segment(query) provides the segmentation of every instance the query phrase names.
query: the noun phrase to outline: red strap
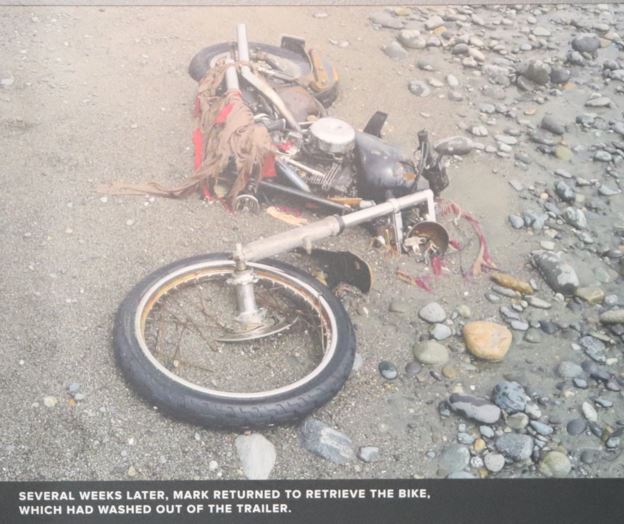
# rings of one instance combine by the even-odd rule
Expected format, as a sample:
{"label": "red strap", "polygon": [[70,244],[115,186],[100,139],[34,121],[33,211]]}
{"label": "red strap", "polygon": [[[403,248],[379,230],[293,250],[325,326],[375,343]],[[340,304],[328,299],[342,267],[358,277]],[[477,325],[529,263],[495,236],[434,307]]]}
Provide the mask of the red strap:
{"label": "red strap", "polygon": [[272,152],[265,155],[261,171],[261,178],[272,178],[277,176],[275,168],[275,156]]}
{"label": "red strap", "polygon": [[226,120],[233,108],[233,105],[234,104],[230,103],[223,107],[223,108],[217,115],[215,118],[214,123],[217,124],[223,124]]}
{"label": "red strap", "polygon": [[196,170],[201,166],[202,162],[202,154],[203,138],[202,133],[200,128],[196,128],[193,134],[192,139],[194,146],[194,166]]}

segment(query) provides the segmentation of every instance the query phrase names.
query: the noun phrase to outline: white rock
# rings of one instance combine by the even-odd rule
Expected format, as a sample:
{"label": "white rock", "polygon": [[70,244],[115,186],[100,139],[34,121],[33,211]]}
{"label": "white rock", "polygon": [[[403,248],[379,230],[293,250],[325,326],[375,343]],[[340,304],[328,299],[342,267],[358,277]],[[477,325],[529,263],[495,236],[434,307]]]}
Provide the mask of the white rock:
{"label": "white rock", "polygon": [[276,453],[273,444],[260,434],[255,433],[250,435],[241,435],[236,438],[235,444],[246,478],[252,480],[263,480],[268,479],[275,463],[276,457]]}

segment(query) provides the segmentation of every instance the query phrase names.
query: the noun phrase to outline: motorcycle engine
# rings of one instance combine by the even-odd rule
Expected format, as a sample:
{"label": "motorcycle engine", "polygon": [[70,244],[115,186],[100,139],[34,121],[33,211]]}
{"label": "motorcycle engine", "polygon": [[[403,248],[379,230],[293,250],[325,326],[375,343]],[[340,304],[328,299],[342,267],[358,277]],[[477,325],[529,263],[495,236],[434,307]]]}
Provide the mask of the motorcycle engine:
{"label": "motorcycle engine", "polygon": [[295,165],[299,172],[309,184],[319,187],[323,192],[345,195],[355,192],[355,169],[353,159],[356,133],[352,126],[341,120],[330,117],[325,117],[317,120],[304,132],[301,148],[294,158],[299,165]]}

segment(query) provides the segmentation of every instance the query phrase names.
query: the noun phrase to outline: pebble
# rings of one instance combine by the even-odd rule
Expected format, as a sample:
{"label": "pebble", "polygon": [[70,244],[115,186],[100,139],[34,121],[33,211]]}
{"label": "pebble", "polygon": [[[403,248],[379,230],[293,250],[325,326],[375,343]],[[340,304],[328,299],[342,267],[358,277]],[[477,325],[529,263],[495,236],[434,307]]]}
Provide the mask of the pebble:
{"label": "pebble", "polygon": [[572,436],[577,436],[581,434],[586,430],[587,424],[585,420],[581,418],[577,418],[570,421],[567,425],[567,433]]}
{"label": "pebble", "polygon": [[513,461],[519,461],[528,459],[531,457],[533,449],[533,438],[525,434],[507,433],[497,438],[495,445],[497,450]]}
{"label": "pebble", "polygon": [[439,323],[444,321],[447,316],[445,311],[441,305],[435,302],[432,302],[421,308],[418,314],[420,318],[430,323]]}
{"label": "pebble", "polygon": [[435,150],[442,155],[458,155],[462,156],[467,154],[476,149],[476,144],[468,138],[461,136],[454,136],[442,140],[435,145]]}
{"label": "pebble", "polygon": [[538,468],[541,474],[547,477],[553,477],[558,478],[565,477],[570,473],[572,466],[570,460],[566,454],[558,451],[550,451],[542,458]]}
{"label": "pebble", "polygon": [[598,418],[597,412],[590,402],[584,401],[581,408],[584,416],[589,422],[597,422]]}
{"label": "pebble", "polygon": [[382,47],[382,51],[390,58],[394,60],[402,60],[408,56],[408,52],[402,47],[400,43],[395,40],[387,44]]}
{"label": "pebble", "polygon": [[593,53],[597,51],[601,46],[601,42],[599,38],[596,34],[592,33],[586,33],[575,36],[571,43],[572,48],[577,51],[581,53]]}
{"label": "pebble", "polygon": [[405,367],[405,372],[407,376],[411,378],[414,377],[421,371],[422,367],[419,363],[415,361],[410,361]]}
{"label": "pebble", "polygon": [[613,324],[623,324],[625,317],[623,309],[616,309],[610,310],[605,312],[600,315],[599,319],[601,323],[610,325]]}
{"label": "pebble", "polygon": [[379,371],[382,377],[388,380],[393,380],[397,378],[398,374],[397,368],[392,362],[386,361],[381,361],[378,366]]}
{"label": "pebble", "polygon": [[367,463],[376,462],[379,458],[379,448],[372,446],[364,446],[359,448],[358,454],[358,458]]}
{"label": "pebble", "polygon": [[426,20],[424,24],[426,29],[431,31],[435,29],[444,25],[445,23],[443,19],[439,16],[433,16]]}
{"label": "pebble", "polygon": [[593,287],[580,287],[576,289],[575,294],[579,298],[580,298],[586,302],[592,304],[599,304],[603,302],[605,296],[605,292],[601,288]]}
{"label": "pebble", "polygon": [[137,474],[138,473],[135,467],[134,466],[130,466],[127,471],[127,475],[130,477],[135,477]]}
{"label": "pebble", "polygon": [[304,422],[300,428],[300,436],[303,447],[309,451],[325,459],[337,464],[344,464],[352,461],[355,457],[351,439],[345,434],[330,427],[317,419],[309,418]]}
{"label": "pebble", "polygon": [[612,160],[612,155],[606,151],[602,150],[598,150],[595,154],[594,153],[593,160],[604,162],[611,162]]}
{"label": "pebble", "polygon": [[562,181],[557,181],[554,186],[555,191],[559,198],[563,201],[571,203],[575,201],[576,193],[569,185]]}
{"label": "pebble", "polygon": [[489,453],[484,456],[483,462],[485,466],[489,471],[493,473],[497,473],[503,469],[505,465],[505,458],[502,454],[498,453]]}
{"label": "pebble", "polygon": [[521,75],[536,84],[541,85],[547,84],[549,82],[551,69],[547,64],[539,60],[530,60],[521,65],[520,70]]}
{"label": "pebble", "polygon": [[538,433],[543,436],[547,436],[551,435],[554,431],[553,427],[549,425],[542,422],[534,420],[530,422],[530,426]]}
{"label": "pebble", "polygon": [[398,39],[402,46],[409,49],[425,49],[426,45],[426,41],[421,35],[419,31],[414,29],[405,29],[399,32]]}
{"label": "pebble", "polygon": [[452,333],[450,327],[444,324],[438,323],[430,330],[430,334],[435,340],[439,341],[444,340],[450,337]]}
{"label": "pebble", "polygon": [[465,324],[463,331],[464,340],[468,350],[475,356],[481,359],[495,362],[503,360],[509,349],[512,341],[512,333],[503,325],[487,321],[475,321]]}
{"label": "pebble", "polygon": [[431,91],[430,87],[424,82],[419,80],[411,80],[408,85],[409,91],[413,94],[420,97],[426,97],[430,95]]}
{"label": "pebble", "polygon": [[525,223],[522,217],[515,215],[512,214],[508,216],[508,220],[511,226],[515,229],[521,229],[525,227]]}
{"label": "pebble", "polygon": [[562,135],[565,133],[565,129],[564,125],[559,122],[556,118],[551,115],[546,114],[543,118],[540,124],[540,127],[554,134],[558,135]]}
{"label": "pebble", "polygon": [[417,361],[423,364],[436,365],[440,365],[446,363],[449,358],[449,353],[448,348],[433,340],[428,340],[417,343],[413,349],[413,353]]}
{"label": "pebble", "polygon": [[528,301],[529,306],[531,306],[538,309],[549,309],[553,306],[549,302],[545,300],[535,296],[531,295],[531,296],[526,297],[527,303]]}
{"label": "pebble", "polygon": [[577,229],[584,229],[588,226],[586,217],[584,213],[581,209],[571,207],[567,207],[562,214],[563,219],[572,226]]}
{"label": "pebble", "polygon": [[439,460],[439,467],[442,475],[447,475],[461,471],[468,466],[470,458],[470,453],[467,447],[459,444],[451,444],[444,449],[441,454]]}
{"label": "pebble", "polygon": [[449,73],[446,77],[446,81],[449,87],[455,88],[454,87],[459,87],[459,80],[454,75],[450,74]]}
{"label": "pebble", "polygon": [[529,328],[526,332],[524,336],[524,340],[531,343],[536,344],[541,342],[542,338],[538,329],[534,328]]}
{"label": "pebble", "polygon": [[532,252],[532,258],[533,262],[539,270],[546,282],[554,291],[569,295],[573,294],[579,285],[579,279],[573,267],[564,260],[561,253],[556,253],[543,250]]}
{"label": "pebble", "polygon": [[457,439],[460,444],[471,445],[474,443],[475,439],[473,436],[465,432],[461,432],[457,434]]}
{"label": "pebble", "polygon": [[580,460],[585,464],[590,465],[596,462],[598,455],[598,453],[594,450],[590,450],[588,449],[581,452],[580,456]]}
{"label": "pebble", "polygon": [[562,361],[557,368],[557,374],[562,378],[574,378],[580,376],[583,372],[582,367],[576,363],[569,361]]}
{"label": "pebble", "polygon": [[573,384],[576,388],[581,389],[587,389],[588,387],[588,383],[586,379],[579,377],[575,377],[573,380]]}
{"label": "pebble", "polygon": [[528,397],[522,385],[517,382],[509,381],[502,381],[495,385],[491,395],[492,401],[500,408],[508,414],[524,411],[527,403]]}
{"label": "pebble", "polygon": [[448,402],[452,410],[459,413],[468,418],[484,424],[492,424],[498,421],[501,415],[500,408],[484,399],[470,395],[463,395],[455,393],[449,397]]}
{"label": "pebble", "polygon": [[479,428],[480,434],[485,438],[493,438],[495,435],[495,431],[489,426],[485,425],[481,425]]}
{"label": "pebble", "polygon": [[58,403],[58,399],[54,396],[46,396],[44,397],[43,398],[43,403],[45,407],[51,408],[55,407]]}
{"label": "pebble", "polygon": [[250,480],[263,480],[268,479],[274,466],[276,458],[276,453],[274,445],[262,435],[257,433],[253,433],[249,435],[239,435],[235,440],[235,445],[245,477]]}
{"label": "pebble", "polygon": [[524,413],[515,413],[507,417],[506,422],[509,427],[515,430],[519,431],[525,428],[529,423],[529,417]]}

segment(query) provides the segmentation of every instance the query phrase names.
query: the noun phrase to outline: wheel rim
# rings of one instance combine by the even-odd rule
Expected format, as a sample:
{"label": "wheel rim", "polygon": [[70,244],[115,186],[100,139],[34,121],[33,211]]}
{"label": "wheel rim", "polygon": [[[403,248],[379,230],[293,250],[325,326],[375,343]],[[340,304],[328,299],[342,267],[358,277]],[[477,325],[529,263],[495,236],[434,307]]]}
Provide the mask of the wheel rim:
{"label": "wheel rim", "polygon": [[315,379],[327,366],[337,349],[337,322],[329,304],[315,288],[277,267],[260,263],[249,263],[259,280],[255,287],[259,304],[271,315],[291,316],[292,326],[275,335],[245,343],[224,343],[216,340],[234,325],[231,321],[236,311],[234,292],[225,282],[233,274],[234,262],[227,260],[216,260],[189,265],[172,272],[155,282],[142,297],[136,310],[134,330],[139,347],[153,366],[170,379],[186,387],[218,397],[256,400],[289,392]]}

